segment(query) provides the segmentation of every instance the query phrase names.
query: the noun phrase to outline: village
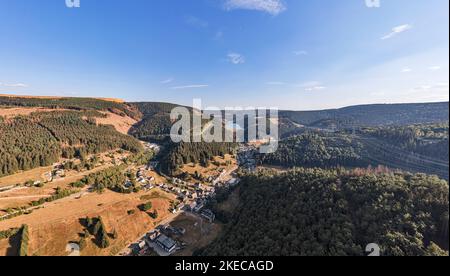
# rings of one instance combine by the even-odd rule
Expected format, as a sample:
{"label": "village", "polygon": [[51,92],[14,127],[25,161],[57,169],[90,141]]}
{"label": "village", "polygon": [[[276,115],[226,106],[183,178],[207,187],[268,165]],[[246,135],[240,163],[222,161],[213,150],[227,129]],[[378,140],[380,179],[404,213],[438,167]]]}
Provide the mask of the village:
{"label": "village", "polygon": [[[256,163],[255,156],[256,146],[245,145],[238,148],[237,161],[237,166],[232,170],[228,171],[222,168],[219,175],[214,178],[210,176],[207,180],[208,183],[203,184],[199,182],[193,183],[176,178],[171,178],[167,183],[146,184],[148,189],[158,188],[168,193],[174,194],[178,200],[178,204],[174,206],[170,211],[176,215],[185,214],[189,216],[198,218],[201,223],[206,223],[213,224],[216,217],[213,211],[205,207],[211,199],[215,197],[217,188],[222,187],[233,187],[239,184],[240,180],[237,177],[237,168],[252,171],[256,169]],[[169,256],[174,254],[178,251],[184,249],[188,244],[183,241],[183,236],[187,234],[184,228],[171,226],[171,221],[167,221],[147,233],[137,241],[129,246],[129,247],[119,255],[132,256],[147,256],[155,254],[161,256]],[[158,162],[154,161],[145,168],[141,168],[137,175],[138,181],[144,184],[150,182],[154,180],[143,177],[146,170],[152,170],[158,167]]]}
{"label": "village", "polygon": [[[28,214],[34,211],[43,210],[41,204],[33,205],[33,198],[41,198],[47,193],[52,193],[53,189],[65,189],[84,176],[115,166],[126,165],[126,179],[122,184],[124,191],[131,191],[136,187],[145,194],[162,193],[169,195],[171,199],[167,209],[169,215],[162,216],[158,223],[136,241],[127,246],[124,250],[119,251],[116,255],[131,256],[147,256],[151,255],[168,256],[182,253],[184,249],[196,246],[195,238],[185,238],[194,235],[214,235],[209,232],[217,232],[216,216],[212,210],[208,209],[208,204],[216,195],[216,189],[224,187],[233,187],[239,184],[237,173],[239,168],[252,171],[257,167],[254,157],[255,148],[251,146],[239,147],[236,156],[217,157],[221,162],[208,168],[201,168],[196,164],[185,165],[186,174],[195,174],[191,171],[203,169],[201,180],[193,178],[183,179],[167,176],[160,172],[158,158],[153,158],[147,165],[126,164],[130,153],[120,150],[112,151],[97,155],[88,156],[84,160],[76,159],[66,159],[32,173],[28,181],[20,183],[0,186],[0,198],[4,198],[3,203],[4,210],[12,206],[11,211],[4,211],[0,218],[5,219],[22,214]],[[77,191],[70,197],[76,200],[87,197],[86,200],[97,193],[89,186]],[[160,145],[142,142],[146,152],[154,152],[156,156],[161,150]],[[175,226],[179,217],[185,218],[182,224]],[[27,209],[22,209],[25,204],[31,204]]]}
{"label": "village", "polygon": [[[200,219],[206,223],[214,223],[215,219],[215,215],[212,210],[206,208],[208,201],[214,198],[215,194],[216,188],[221,187],[235,186],[239,184],[239,180],[236,176],[236,171],[222,171],[218,177],[214,179],[210,178],[210,184],[192,183],[176,178],[172,178],[166,183],[154,183],[154,179],[143,177],[145,170],[150,168],[142,168],[138,173],[138,181],[145,185],[145,189],[152,189],[157,188],[165,192],[175,195],[178,203],[172,206],[170,212],[175,215],[187,213]],[[149,255],[149,251],[153,251],[160,256],[167,256],[171,255],[187,246],[188,245],[179,238],[186,234],[186,229],[171,226],[169,221],[156,227],[156,229],[149,232],[138,241],[131,245],[126,252],[121,255],[144,256]],[[229,175],[230,180],[224,181],[220,181],[225,175]]]}

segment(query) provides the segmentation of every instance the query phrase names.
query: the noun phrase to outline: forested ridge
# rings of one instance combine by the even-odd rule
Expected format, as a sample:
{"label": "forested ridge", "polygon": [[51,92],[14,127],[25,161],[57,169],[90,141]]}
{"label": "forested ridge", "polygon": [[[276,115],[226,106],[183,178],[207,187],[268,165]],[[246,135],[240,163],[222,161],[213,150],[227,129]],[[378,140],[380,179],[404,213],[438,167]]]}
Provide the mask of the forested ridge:
{"label": "forested ridge", "polygon": [[339,127],[357,127],[380,126],[385,126],[389,125],[396,126],[401,126],[415,124],[420,124],[441,123],[448,122],[449,118],[449,102],[442,102],[440,103],[397,104],[378,104],[353,106],[337,109],[314,111],[280,111],[280,118],[284,118],[289,119],[296,123],[308,126],[319,125],[327,120],[334,121]]}
{"label": "forested ridge", "polygon": [[229,214],[228,222],[221,236],[211,244],[196,253],[209,256],[241,256],[338,255],[366,255],[365,249],[368,244],[375,243],[381,247],[381,254],[387,256],[448,255],[449,235],[448,230],[449,220],[449,189],[448,182],[433,176],[396,173],[376,174],[372,172],[314,169],[305,169],[301,168],[282,173],[267,171],[243,176],[239,190],[239,204],[233,212]]}
{"label": "forested ridge", "polygon": [[358,167],[367,167],[370,163],[363,159],[363,145],[357,141],[348,136],[342,135],[327,135],[326,133],[314,132],[310,132],[302,135],[294,136],[284,140],[280,144],[278,150],[272,154],[261,154],[259,162],[265,164],[294,167],[293,166],[302,167],[335,167],[339,166]]}
{"label": "forested ridge", "polygon": [[449,151],[448,136],[448,123],[446,124],[418,125],[399,127],[376,127],[359,129],[354,133],[345,130],[332,133],[320,131],[307,131],[303,134],[290,137],[280,141],[278,151],[272,154],[263,154],[259,156],[259,163],[264,164],[288,167],[320,167],[324,168],[349,167],[387,166],[391,168],[414,172],[420,172],[439,175],[441,177],[448,179],[448,155]]}
{"label": "forested ridge", "polygon": [[11,107],[41,107],[53,109],[62,109],[85,110],[96,110],[109,111],[116,114],[124,116],[126,115],[135,119],[139,119],[141,115],[139,111],[134,106],[123,103],[93,98],[67,98],[62,97],[48,98],[16,97],[12,96],[0,96],[0,106]]}
{"label": "forested ridge", "polygon": [[443,124],[432,124],[428,125],[426,124],[397,127],[387,127],[365,128],[360,131],[362,135],[377,138],[387,143],[395,145],[401,149],[411,152],[441,160],[448,162],[449,160],[449,125],[448,122]]}
{"label": "forested ridge", "polygon": [[[172,109],[178,107],[178,105],[168,103],[146,102],[140,103],[129,103],[142,113],[142,119],[129,131],[130,135],[142,140],[150,140],[154,139],[157,140],[165,138],[170,134],[172,123],[170,116]],[[190,110],[193,108],[186,107]]]}
{"label": "forested ridge", "polygon": [[87,154],[95,154],[109,150],[120,148],[133,152],[138,152],[142,150],[142,146],[139,141],[129,136],[121,134],[115,130],[112,126],[97,125],[93,116],[102,116],[95,112],[57,111],[53,112],[42,112],[34,113],[29,116],[20,116],[0,122],[0,176],[12,174],[20,170],[27,170],[42,166],[47,166],[53,164],[61,157],[68,158],[78,157],[83,159]]}

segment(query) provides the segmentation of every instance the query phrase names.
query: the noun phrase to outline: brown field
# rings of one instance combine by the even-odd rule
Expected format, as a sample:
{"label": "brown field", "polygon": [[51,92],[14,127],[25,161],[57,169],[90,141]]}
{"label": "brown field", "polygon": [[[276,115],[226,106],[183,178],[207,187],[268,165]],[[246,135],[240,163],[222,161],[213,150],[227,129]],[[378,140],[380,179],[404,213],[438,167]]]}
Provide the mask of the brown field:
{"label": "brown field", "polygon": [[[116,240],[110,239],[111,246],[106,249],[100,249],[89,237],[87,248],[82,251],[82,255],[92,256],[105,255],[115,255],[125,247],[153,228],[170,214],[168,210],[173,196],[160,191],[156,193],[153,191],[127,195],[108,191],[102,194],[90,193],[78,198],[74,196],[50,203],[45,204],[42,208],[35,210],[32,214],[21,216],[8,220],[0,222],[0,230],[5,230],[27,224],[30,228],[30,255],[59,256],[67,255],[66,247],[69,242],[75,242],[79,240],[84,228],[80,220],[88,216],[93,217],[102,216],[104,222],[108,232],[117,231],[119,238]],[[139,211],[137,207],[145,201],[140,198],[147,195],[152,196],[153,209],[157,209],[159,216],[155,221],[146,213]],[[7,252],[14,252],[14,248],[5,241],[0,241],[0,254],[5,256]],[[134,214],[128,215],[128,210],[135,210]]]}
{"label": "brown field", "polygon": [[58,109],[38,108],[21,108],[23,107],[17,108],[8,108],[0,107],[0,116],[2,116],[8,119],[8,118],[12,118],[18,116],[27,116],[35,112],[45,112],[64,111],[68,111],[65,109]]}
{"label": "brown field", "polygon": [[28,180],[39,181],[43,180],[43,174],[52,170],[53,166],[50,166],[46,167],[42,167],[23,172],[0,178],[0,187],[11,186],[11,185],[22,184]]}
{"label": "brown field", "polygon": [[107,118],[96,118],[97,123],[100,124],[106,125],[110,125],[114,126],[117,131],[123,134],[128,134],[129,131],[132,126],[137,123],[137,121],[127,116],[122,116],[108,112],[103,112],[101,113],[106,114]]}
{"label": "brown field", "polygon": [[2,215],[2,211],[8,208],[12,208],[16,207],[25,206],[32,202],[51,195],[54,194],[56,187],[64,188],[68,188],[70,184],[80,180],[85,176],[105,169],[111,166],[109,165],[105,165],[96,168],[92,170],[79,173],[73,171],[69,173],[67,177],[55,180],[49,183],[44,184],[44,187],[40,188],[36,187],[27,188],[29,187],[21,187],[0,193],[0,215]]}
{"label": "brown field", "polygon": [[186,248],[175,253],[175,256],[192,256],[193,252],[196,250],[206,246],[210,243],[217,238],[221,231],[223,226],[217,223],[210,223],[194,214],[188,213],[184,213],[179,216],[172,222],[170,224],[175,227],[179,227],[184,228],[187,232],[179,239],[187,244]]}

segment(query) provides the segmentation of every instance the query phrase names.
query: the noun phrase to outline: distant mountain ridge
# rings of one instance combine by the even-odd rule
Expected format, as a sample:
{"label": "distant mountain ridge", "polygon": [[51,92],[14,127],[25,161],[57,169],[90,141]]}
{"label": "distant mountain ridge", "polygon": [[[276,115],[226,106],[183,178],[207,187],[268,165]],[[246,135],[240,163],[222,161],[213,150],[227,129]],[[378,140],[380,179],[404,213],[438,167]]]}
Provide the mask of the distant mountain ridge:
{"label": "distant mountain ridge", "polygon": [[342,126],[359,126],[404,125],[432,123],[440,123],[449,121],[449,102],[439,102],[437,103],[425,103],[403,104],[376,104],[352,106],[339,109],[335,109],[314,111],[280,111],[280,118],[288,119],[298,124],[309,126],[313,126],[327,120],[332,121]]}
{"label": "distant mountain ridge", "polygon": [[[325,129],[339,129],[355,127],[386,126],[402,126],[418,124],[425,124],[444,123],[449,121],[449,102],[439,102],[435,103],[391,104],[373,104],[353,106],[336,109],[309,111],[297,111],[283,110],[279,111],[281,136],[295,134],[305,127]],[[143,119],[134,131],[135,136],[156,135],[167,135],[170,128],[170,113],[173,108],[183,105],[159,102],[123,102],[117,99],[81,98],[48,97],[0,95],[0,106],[39,106],[52,108],[63,107],[73,109],[109,110],[115,113],[124,114],[137,119]],[[142,128],[156,127],[156,131],[149,131]]]}

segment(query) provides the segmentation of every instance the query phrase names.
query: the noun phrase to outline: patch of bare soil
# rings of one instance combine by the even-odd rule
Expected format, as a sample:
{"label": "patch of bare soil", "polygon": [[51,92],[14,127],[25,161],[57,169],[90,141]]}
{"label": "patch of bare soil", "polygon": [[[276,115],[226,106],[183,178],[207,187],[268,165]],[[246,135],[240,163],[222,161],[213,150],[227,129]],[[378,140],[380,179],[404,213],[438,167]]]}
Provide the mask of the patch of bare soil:
{"label": "patch of bare soil", "polygon": [[196,215],[189,213],[183,213],[174,220],[174,221],[169,224],[174,227],[178,227],[182,228],[186,230],[185,234],[178,239],[187,244],[186,248],[175,253],[176,256],[192,256],[195,251],[210,244],[213,240],[217,238],[221,231],[223,226],[217,223],[211,223],[201,218]]}
{"label": "patch of bare soil", "polygon": [[106,115],[106,118],[96,118],[96,120],[98,124],[107,125],[112,125],[119,132],[123,134],[128,134],[129,131],[133,125],[137,123],[137,120],[134,119],[127,116],[122,116],[109,112],[101,112]]}

